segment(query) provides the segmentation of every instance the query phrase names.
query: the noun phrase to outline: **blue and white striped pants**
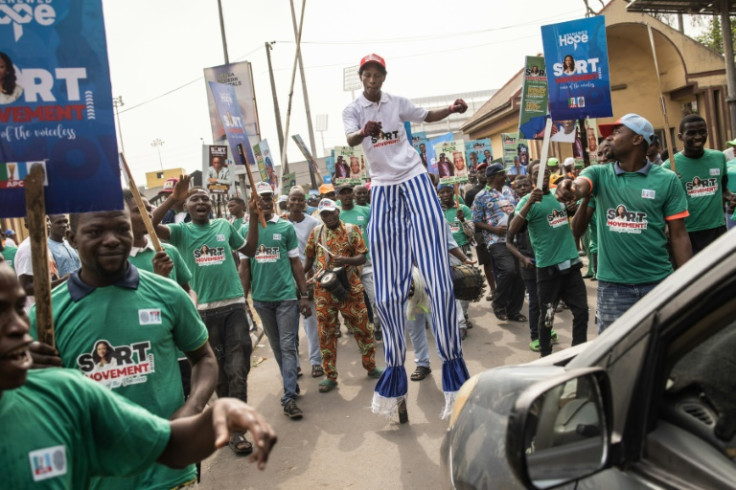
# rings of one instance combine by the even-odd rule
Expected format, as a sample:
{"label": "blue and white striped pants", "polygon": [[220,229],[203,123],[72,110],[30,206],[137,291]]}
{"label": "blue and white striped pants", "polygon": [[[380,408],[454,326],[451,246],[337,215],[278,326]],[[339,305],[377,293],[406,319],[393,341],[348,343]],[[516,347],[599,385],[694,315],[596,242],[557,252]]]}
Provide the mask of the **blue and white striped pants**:
{"label": "blue and white striped pants", "polygon": [[400,184],[373,187],[372,192],[372,214],[368,229],[370,251],[373,261],[377,311],[381,318],[387,367],[376,387],[376,393],[389,399],[407,394],[407,379],[404,364],[406,351],[405,314],[410,284],[412,263],[416,264],[426,284],[431,303],[432,327],[443,364],[443,389],[446,393],[457,391],[469,377],[462,355],[461,339],[457,321],[456,304],[450,270],[443,212],[428,174],[422,174]]}

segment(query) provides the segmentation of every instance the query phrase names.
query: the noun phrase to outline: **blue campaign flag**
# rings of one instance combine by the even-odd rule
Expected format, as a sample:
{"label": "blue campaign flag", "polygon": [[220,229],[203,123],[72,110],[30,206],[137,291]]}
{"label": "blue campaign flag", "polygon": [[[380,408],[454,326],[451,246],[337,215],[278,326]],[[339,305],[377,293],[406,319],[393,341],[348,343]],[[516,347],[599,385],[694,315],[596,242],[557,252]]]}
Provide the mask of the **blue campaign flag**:
{"label": "blue campaign flag", "polygon": [[256,165],[256,160],[250,144],[236,95],[233,86],[210,81],[208,83],[214,99],[225,131],[225,135],[236,165],[245,165],[237,146],[241,143],[245,149],[248,164]]}
{"label": "blue campaign flag", "polygon": [[589,118],[609,117],[613,115],[610,88],[610,77],[604,16],[597,16],[541,27],[548,84],[549,108],[553,120],[569,120]]}
{"label": "blue campaign flag", "polygon": [[17,217],[26,215],[23,178],[34,163],[41,162],[46,171],[45,201],[47,214],[122,209],[122,193],[113,115],[113,106],[101,0],[55,0],[51,2],[0,2],[0,58],[6,68],[0,93],[0,217]]}

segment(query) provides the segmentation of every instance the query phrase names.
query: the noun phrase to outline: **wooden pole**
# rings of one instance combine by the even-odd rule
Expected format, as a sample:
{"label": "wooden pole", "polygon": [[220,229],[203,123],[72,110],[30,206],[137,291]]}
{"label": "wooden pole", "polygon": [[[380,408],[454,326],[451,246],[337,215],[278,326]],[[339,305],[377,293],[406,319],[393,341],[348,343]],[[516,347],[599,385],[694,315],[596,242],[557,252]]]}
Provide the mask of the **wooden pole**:
{"label": "wooden pole", "polygon": [[553,123],[551,117],[547,117],[546,122],[543,141],[542,145],[538,177],[536,185],[538,189],[542,189],[543,185],[544,175],[546,170],[547,164],[547,159],[552,127]]}
{"label": "wooden pole", "polygon": [[48,249],[44,186],[45,174],[43,165],[33,165],[28,175],[24,180],[27,220],[30,238],[33,275],[33,284],[36,308],[36,318],[38,341],[55,347],[55,341],[51,301],[51,284],[49,274]]}
{"label": "wooden pole", "polygon": [[660,73],[659,72],[658,63],[651,25],[647,25],[650,42],[654,61],[656,76],[657,76],[661,107],[665,124],[665,138],[669,152],[669,156],[670,168],[673,172],[677,172],[676,168],[675,157],[676,149],[674,146],[670,133],[670,126],[668,118],[665,100],[662,90]]}
{"label": "wooden pole", "polygon": [[143,221],[152,244],[157,252],[163,251],[163,248],[157,235],[155,229],[142,200],[142,197],[138,189],[123,153],[119,153],[119,154],[122,165],[128,179],[129,188],[133,196]]}
{"label": "wooden pole", "polygon": [[[247,155],[244,148],[241,142],[238,146],[238,150],[243,160],[247,173],[248,178],[251,188],[251,199],[257,199],[252,193],[256,192],[256,188],[252,173],[250,167],[250,162],[248,162]],[[262,227],[266,229],[266,224],[265,219],[262,213],[259,213],[259,221]]]}

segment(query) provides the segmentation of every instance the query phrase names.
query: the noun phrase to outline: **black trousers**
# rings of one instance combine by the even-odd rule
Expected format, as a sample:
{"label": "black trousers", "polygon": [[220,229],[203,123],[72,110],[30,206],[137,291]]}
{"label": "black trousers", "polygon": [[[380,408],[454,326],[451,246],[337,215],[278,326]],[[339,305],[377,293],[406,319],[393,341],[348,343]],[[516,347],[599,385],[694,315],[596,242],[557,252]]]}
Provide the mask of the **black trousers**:
{"label": "black trousers", "polygon": [[546,267],[537,269],[537,282],[540,310],[539,323],[539,330],[540,352],[542,356],[548,355],[552,352],[551,341],[551,331],[554,321],[555,308],[560,298],[568,306],[573,316],[572,341],[573,346],[587,341],[587,332],[589,313],[586,287],[581,273],[582,263],[573,264],[568,270],[561,271],[555,266]]}
{"label": "black trousers", "polygon": [[500,243],[492,244],[489,249],[493,262],[497,270],[497,275],[496,279],[497,285],[496,292],[493,302],[493,308],[495,313],[505,313],[509,318],[519,314],[524,302],[524,284],[518,266],[516,259],[507,248],[505,243]]}

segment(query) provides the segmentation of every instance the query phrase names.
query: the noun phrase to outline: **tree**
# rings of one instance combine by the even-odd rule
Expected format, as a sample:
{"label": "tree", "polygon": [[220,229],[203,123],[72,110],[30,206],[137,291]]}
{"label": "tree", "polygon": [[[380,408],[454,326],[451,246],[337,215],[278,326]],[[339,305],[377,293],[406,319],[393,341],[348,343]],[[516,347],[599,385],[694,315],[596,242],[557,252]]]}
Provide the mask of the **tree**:
{"label": "tree", "polygon": [[[696,36],[696,40],[713,50],[722,54],[724,53],[723,38],[720,20],[719,18],[714,16],[706,22],[705,31],[700,35]],[[731,17],[730,20],[730,24],[735,52],[736,50],[736,18]]]}

